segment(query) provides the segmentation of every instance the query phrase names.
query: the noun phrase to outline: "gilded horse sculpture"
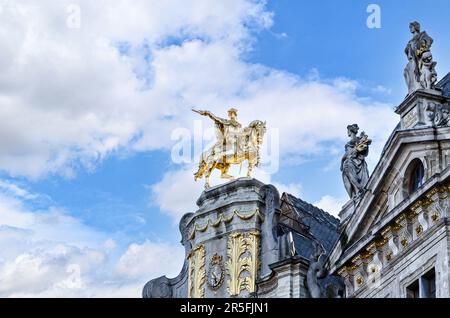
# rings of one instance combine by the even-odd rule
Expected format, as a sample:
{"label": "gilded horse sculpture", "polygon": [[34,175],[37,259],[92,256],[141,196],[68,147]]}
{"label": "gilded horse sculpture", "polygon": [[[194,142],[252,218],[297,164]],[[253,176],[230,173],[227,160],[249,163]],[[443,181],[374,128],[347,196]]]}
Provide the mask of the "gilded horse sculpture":
{"label": "gilded horse sculpture", "polygon": [[192,110],[202,116],[206,116],[214,121],[216,130],[216,143],[212,148],[204,152],[201,156],[198,170],[194,175],[196,181],[204,177],[205,179],[205,190],[210,187],[209,179],[215,168],[221,171],[221,178],[226,179],[233,179],[234,177],[228,174],[229,167],[234,164],[241,164],[247,160],[248,164],[247,176],[251,177],[252,170],[260,164],[260,155],[259,151],[266,131],[266,123],[258,120],[251,122],[248,127],[242,129],[242,125],[237,120],[237,109],[231,108],[228,112],[228,119],[218,117],[208,111],[204,111]]}

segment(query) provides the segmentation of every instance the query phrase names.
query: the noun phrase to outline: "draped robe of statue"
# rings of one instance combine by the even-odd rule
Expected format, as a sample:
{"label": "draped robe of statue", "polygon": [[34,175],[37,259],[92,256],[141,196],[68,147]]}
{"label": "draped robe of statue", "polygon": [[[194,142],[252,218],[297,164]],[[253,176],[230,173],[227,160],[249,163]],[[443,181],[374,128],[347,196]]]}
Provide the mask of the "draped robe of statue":
{"label": "draped robe of statue", "polygon": [[425,32],[416,31],[413,36],[413,37],[408,43],[405,49],[405,53],[408,59],[408,63],[405,68],[404,73],[405,80],[408,87],[408,93],[410,94],[419,89],[431,89],[438,78],[435,70],[436,62],[432,61],[432,56],[430,50],[434,40]]}
{"label": "draped robe of statue", "polygon": [[367,164],[365,160],[369,150],[368,145],[371,142],[365,134],[359,137],[355,134],[352,134],[351,139],[345,146],[345,154],[342,160],[342,172],[344,185],[350,197],[353,198],[357,196],[365,187],[369,178],[369,173]]}
{"label": "draped robe of statue", "polygon": [[421,88],[419,77],[420,77],[420,73],[419,68],[417,56],[416,54],[417,50],[418,39],[421,33],[417,33],[413,37],[408,43],[405,49],[405,53],[408,59],[408,64],[407,64],[404,72],[405,80],[407,84],[409,93],[411,93],[416,90]]}

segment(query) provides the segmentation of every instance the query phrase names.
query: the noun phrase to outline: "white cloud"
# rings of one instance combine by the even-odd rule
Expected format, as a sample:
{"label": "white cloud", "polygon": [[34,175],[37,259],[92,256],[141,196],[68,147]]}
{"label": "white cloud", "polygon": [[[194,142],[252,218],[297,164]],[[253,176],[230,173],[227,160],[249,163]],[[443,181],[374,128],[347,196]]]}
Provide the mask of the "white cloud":
{"label": "white cloud", "polygon": [[[0,65],[2,69],[0,76],[0,95],[2,124],[0,128],[0,168],[14,175],[23,175],[35,178],[54,172],[73,177],[79,164],[91,169],[106,156],[122,147],[145,150],[168,146],[171,127],[180,124],[175,120],[168,119],[168,115],[179,115],[180,96],[197,94],[195,86],[190,87],[198,79],[201,84],[213,74],[206,72],[193,76],[190,67],[183,67],[183,59],[196,60],[198,53],[207,57],[206,64],[214,57],[218,69],[222,74],[242,51],[248,49],[250,25],[257,29],[271,25],[271,15],[264,10],[264,4],[253,0],[234,0],[207,2],[201,0],[135,1],[131,4],[124,1],[77,1],[81,11],[81,29],[67,28],[69,0],[59,1],[44,0],[39,2],[6,0],[1,3],[2,10],[0,22]],[[176,46],[165,48],[168,39],[179,39],[183,43],[177,52]],[[121,55],[118,48],[122,45],[130,47],[126,55]],[[173,74],[170,67],[172,63],[180,68],[179,74]],[[216,89],[220,83],[218,79],[205,88]],[[205,65],[200,63],[195,71],[206,69]],[[238,78],[238,72],[228,82]],[[140,78],[144,73],[151,78]]]}
{"label": "white cloud", "polygon": [[22,198],[26,200],[30,200],[37,199],[37,197],[35,194],[31,194],[25,189],[13,183],[8,181],[0,180],[0,189],[4,192],[12,194],[14,196]]}
{"label": "white cloud", "polygon": [[[374,140],[373,154],[379,153],[381,146],[398,119],[389,106],[358,97],[355,92],[359,84],[347,79],[322,80],[318,77],[303,79],[292,74],[245,62],[243,56],[253,44],[252,31],[271,27],[272,16],[265,8],[264,1],[242,0],[205,1],[195,0],[78,1],[81,9],[81,29],[66,28],[68,0],[59,1],[43,0],[38,2],[7,0],[1,2],[0,25],[0,119],[0,169],[10,174],[38,178],[55,172],[72,178],[80,166],[91,170],[105,157],[124,149],[130,152],[171,148],[170,132],[176,127],[191,127],[195,115],[190,112],[191,107],[204,107],[223,115],[231,104],[240,109],[240,118],[245,125],[256,117],[267,121],[268,127],[280,129],[280,150],[283,158],[328,152],[327,142],[345,143],[347,124],[357,122]],[[29,210],[21,200],[34,200],[33,195],[10,183],[2,182],[0,200],[0,296],[139,296],[146,271],[152,276],[174,268],[165,253],[171,246],[153,242],[130,246],[115,265],[110,254],[114,245],[107,234],[95,231],[55,206],[44,211]],[[202,191],[202,183],[194,183],[191,168],[166,172],[162,181],[152,187],[155,199],[161,209],[177,220],[183,213],[195,210],[195,201]],[[73,272],[67,272],[72,263],[81,264],[81,288],[71,288]],[[299,184],[276,185],[296,195],[302,190]],[[255,176],[268,184],[272,177],[256,172]],[[334,200],[322,200],[332,206]],[[172,247],[176,254],[181,249]]]}
{"label": "white cloud", "polygon": [[180,272],[184,259],[184,248],[180,245],[179,247],[175,247],[169,244],[161,243],[155,243],[147,241],[142,244],[131,244],[125,253],[120,258],[116,267],[117,274],[127,277],[137,279],[141,279],[147,277],[157,277],[163,275],[162,272],[169,277],[174,277]]}
{"label": "white cloud", "polygon": [[[168,243],[147,241],[141,244],[135,243],[122,247],[106,234],[93,229],[55,207],[39,211],[28,208],[23,202],[23,193],[27,193],[27,198],[36,198],[40,196],[19,187],[12,183],[7,183],[9,187],[0,187],[0,297],[139,297],[144,284],[150,279],[166,274],[175,276],[181,270],[185,251],[179,246]],[[10,189],[15,189],[15,195],[11,194]]]}
{"label": "white cloud", "polygon": [[390,107],[357,98],[355,90],[359,83],[341,78],[329,81],[303,80],[291,74],[244,62],[242,56],[253,44],[252,31],[271,27],[273,15],[265,9],[264,1],[238,0],[206,2],[201,0],[135,1],[131,4],[123,1],[78,1],[81,11],[81,29],[71,29],[66,26],[68,1],[42,0],[39,5],[29,1],[3,1],[0,37],[1,58],[0,95],[2,124],[0,128],[0,168],[12,174],[37,178],[53,172],[73,177],[80,165],[92,169],[105,157],[122,149],[142,151],[171,147],[170,134],[175,127],[191,127],[194,115],[189,112],[192,106],[207,107],[220,114],[231,104],[240,108],[243,121],[247,123],[256,116],[268,121],[268,127],[280,128],[282,154],[301,154],[322,151],[321,142],[345,138],[345,126],[355,121],[375,138],[384,139],[397,119]]}
{"label": "white cloud", "polygon": [[[92,272],[96,267],[104,265],[104,255],[98,251],[86,249],[79,249],[65,245],[57,244],[50,247],[36,249],[19,255],[12,260],[0,265],[0,296],[13,296],[24,292],[29,294],[40,293],[53,288],[56,286],[68,288],[75,288],[80,289],[84,287],[82,281],[82,274]],[[74,285],[70,285],[71,277]]]}
{"label": "white cloud", "polygon": [[[248,77],[248,71],[238,57],[249,48],[251,29],[267,28],[271,23],[271,14],[264,10],[264,3],[251,0],[234,0],[207,2],[201,0],[181,1],[115,1],[78,1],[81,11],[81,29],[66,28],[68,1],[43,0],[38,3],[27,1],[1,1],[0,26],[0,65],[2,69],[0,76],[0,119],[0,169],[14,176],[21,175],[36,179],[54,172],[73,178],[79,165],[91,170],[106,156],[122,148],[145,150],[170,147],[170,129],[182,125],[187,103],[209,102],[218,96],[233,95],[244,83],[238,79]],[[95,231],[55,206],[41,212],[28,207],[22,202],[36,199],[12,183],[2,182],[0,200],[0,296],[9,296],[138,296],[145,280],[182,266],[173,261],[181,259],[180,249],[169,244],[149,242],[131,245],[114,265],[111,252],[118,247],[106,234]],[[74,277],[73,264],[80,265],[80,282]],[[127,52],[120,54],[118,47],[128,47]],[[221,79],[213,73],[230,73]],[[179,45],[167,45],[170,38]],[[211,91],[209,96],[204,97],[205,88]],[[167,257],[167,250],[171,250],[171,258]]]}
{"label": "white cloud", "polygon": [[338,218],[338,215],[344,205],[344,204],[348,202],[348,198],[337,198],[329,195],[325,195],[317,202],[312,205],[314,205]]}
{"label": "white cloud", "polygon": [[111,238],[107,239],[103,244],[103,246],[107,251],[111,251],[115,249],[116,249],[117,245],[117,243],[112,239]]}
{"label": "white cloud", "polygon": [[152,202],[154,202],[158,205],[162,212],[168,214],[173,220],[176,224],[184,214],[190,212],[195,212],[196,208],[195,202],[203,190],[204,189],[202,183],[194,181],[193,172],[195,170],[185,169],[167,172],[159,183],[151,186],[151,190]]}
{"label": "white cloud", "polygon": [[283,184],[281,183],[275,182],[271,183],[276,187],[280,194],[281,195],[285,192],[297,197],[300,197],[302,192],[302,185],[298,183]]}

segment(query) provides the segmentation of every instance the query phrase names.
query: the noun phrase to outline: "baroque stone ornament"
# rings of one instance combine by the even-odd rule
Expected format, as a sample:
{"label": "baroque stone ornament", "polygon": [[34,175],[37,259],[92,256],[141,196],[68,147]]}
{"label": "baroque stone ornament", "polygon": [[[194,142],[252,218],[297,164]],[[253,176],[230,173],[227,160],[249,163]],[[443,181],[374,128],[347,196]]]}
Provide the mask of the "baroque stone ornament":
{"label": "baroque stone ornament", "polygon": [[318,282],[318,279],[324,278],[328,274],[322,263],[320,259],[324,252],[324,247],[314,241],[313,245],[314,247],[313,255],[311,255],[311,262],[307,274],[307,284],[308,288],[311,298],[322,298],[322,292],[321,287]]}
{"label": "baroque stone ornament", "polygon": [[228,292],[230,296],[238,296],[242,291],[246,290],[250,293],[254,293],[256,289],[256,277],[259,266],[259,243],[260,233],[257,231],[252,231],[247,233],[237,232],[230,234],[227,244],[227,253],[228,259],[226,263],[226,272],[229,277],[228,282]]}
{"label": "baroque stone ornament", "polygon": [[192,250],[189,255],[188,258],[188,298],[204,298],[205,293],[204,284],[206,279],[205,260],[205,249],[203,245],[200,245]]}
{"label": "baroque stone ornament", "polygon": [[264,223],[264,215],[260,213],[259,209],[256,209],[255,211],[248,213],[249,212],[243,213],[236,210],[231,213],[231,214],[227,216],[222,213],[218,215],[217,219],[213,220],[214,219],[209,218],[202,224],[195,223],[192,230],[191,234],[189,235],[189,239],[194,239],[197,232],[205,232],[210,226],[214,228],[219,227],[222,223],[229,224],[234,218],[236,216],[241,220],[246,221],[252,219],[253,217],[257,217],[260,223]]}
{"label": "baroque stone ornament", "polygon": [[[425,194],[426,199],[418,200],[412,204],[411,208],[397,216],[384,228],[373,234],[375,239],[370,242],[365,250],[371,250],[370,246],[375,246],[374,253],[370,253],[365,256],[363,251],[358,252],[351,262],[348,262],[337,271],[337,274],[344,278],[351,290],[353,290],[354,284],[360,285],[364,284],[364,280],[368,281],[369,276],[365,268],[365,264],[373,263],[375,259],[385,259],[384,264],[379,264],[378,273],[386,266],[396,258],[403,257],[414,241],[421,240],[423,235],[433,227],[431,226],[440,219],[439,211],[446,208],[441,206],[450,194],[450,185],[446,184],[433,187],[429,192]],[[360,281],[351,279],[362,273],[364,276]],[[357,261],[366,258],[365,262]]]}
{"label": "baroque stone ornament", "polygon": [[278,262],[280,255],[280,247],[278,233],[278,227],[280,219],[280,196],[278,190],[272,185],[265,185],[260,190],[260,194],[265,203],[264,220],[261,227],[261,255],[260,278],[271,276],[272,270],[269,265]]}
{"label": "baroque stone ornament", "polygon": [[317,241],[313,241],[313,252],[310,259],[310,263],[306,277],[306,284],[311,298],[341,298],[344,294],[345,287],[344,287],[342,278],[330,275],[321,258],[325,253],[324,247]]}
{"label": "baroque stone ornament", "polygon": [[431,51],[431,47],[433,43],[433,39],[424,31],[422,31],[419,22],[412,22],[410,25],[410,30],[413,35],[412,39],[408,43],[405,49],[405,53],[408,59],[408,63],[404,71],[404,75],[408,90],[408,95],[419,89],[433,89],[437,81],[437,74],[435,68],[437,63],[433,59]]}
{"label": "baroque stone ornament", "polygon": [[264,135],[266,131],[266,123],[259,120],[252,121],[245,129],[237,120],[237,109],[231,108],[228,112],[228,119],[218,117],[208,111],[192,110],[200,115],[209,117],[214,122],[216,130],[216,142],[212,148],[204,152],[201,156],[198,170],[194,175],[196,181],[204,177],[206,189],[210,188],[209,179],[215,168],[221,171],[221,178],[226,179],[233,179],[234,177],[228,174],[229,169],[231,165],[240,164],[247,160],[248,164],[247,176],[251,177],[252,171],[254,167],[258,167],[260,163],[260,145],[262,144]]}
{"label": "baroque stone ornament", "polygon": [[172,298],[172,290],[170,284],[170,280],[166,277],[164,276],[153,280],[149,282],[144,286],[143,293],[143,298]]}
{"label": "baroque stone ornament", "polygon": [[429,119],[433,124],[434,127],[441,127],[446,126],[449,124],[450,120],[450,104],[445,105],[439,104],[433,102],[429,102],[427,106],[426,111]]}
{"label": "baroque stone ornament", "polygon": [[209,266],[207,281],[208,287],[213,290],[217,290],[221,287],[224,280],[225,273],[224,266],[222,262],[222,256],[221,256],[217,253],[215,253],[212,257]]}
{"label": "baroque stone ornament", "polygon": [[361,132],[360,136],[358,136],[359,128],[357,124],[347,126],[348,134],[350,140],[345,147],[345,153],[341,161],[341,168],[344,185],[351,199],[354,199],[364,192],[364,190],[369,178],[369,173],[366,161],[365,160],[369,151],[369,147],[372,142],[364,132]]}

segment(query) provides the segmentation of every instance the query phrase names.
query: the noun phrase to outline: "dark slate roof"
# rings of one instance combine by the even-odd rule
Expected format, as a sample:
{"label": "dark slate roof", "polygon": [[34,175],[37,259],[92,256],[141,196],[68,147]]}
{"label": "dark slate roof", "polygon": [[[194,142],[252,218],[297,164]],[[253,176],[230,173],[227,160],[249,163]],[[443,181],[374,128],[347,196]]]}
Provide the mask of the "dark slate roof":
{"label": "dark slate roof", "polygon": [[450,98],[450,73],[447,74],[447,75],[436,84],[436,88],[442,91],[442,93],[445,97]]}
{"label": "dark slate roof", "polygon": [[[286,195],[288,199],[295,209],[295,211],[301,222],[308,227],[309,234],[322,244],[325,249],[327,255],[330,253],[339,237],[339,220],[328,213],[304,201],[289,194]],[[296,249],[300,256],[310,259],[311,256],[314,250],[312,239],[297,233],[294,236],[294,240]]]}

